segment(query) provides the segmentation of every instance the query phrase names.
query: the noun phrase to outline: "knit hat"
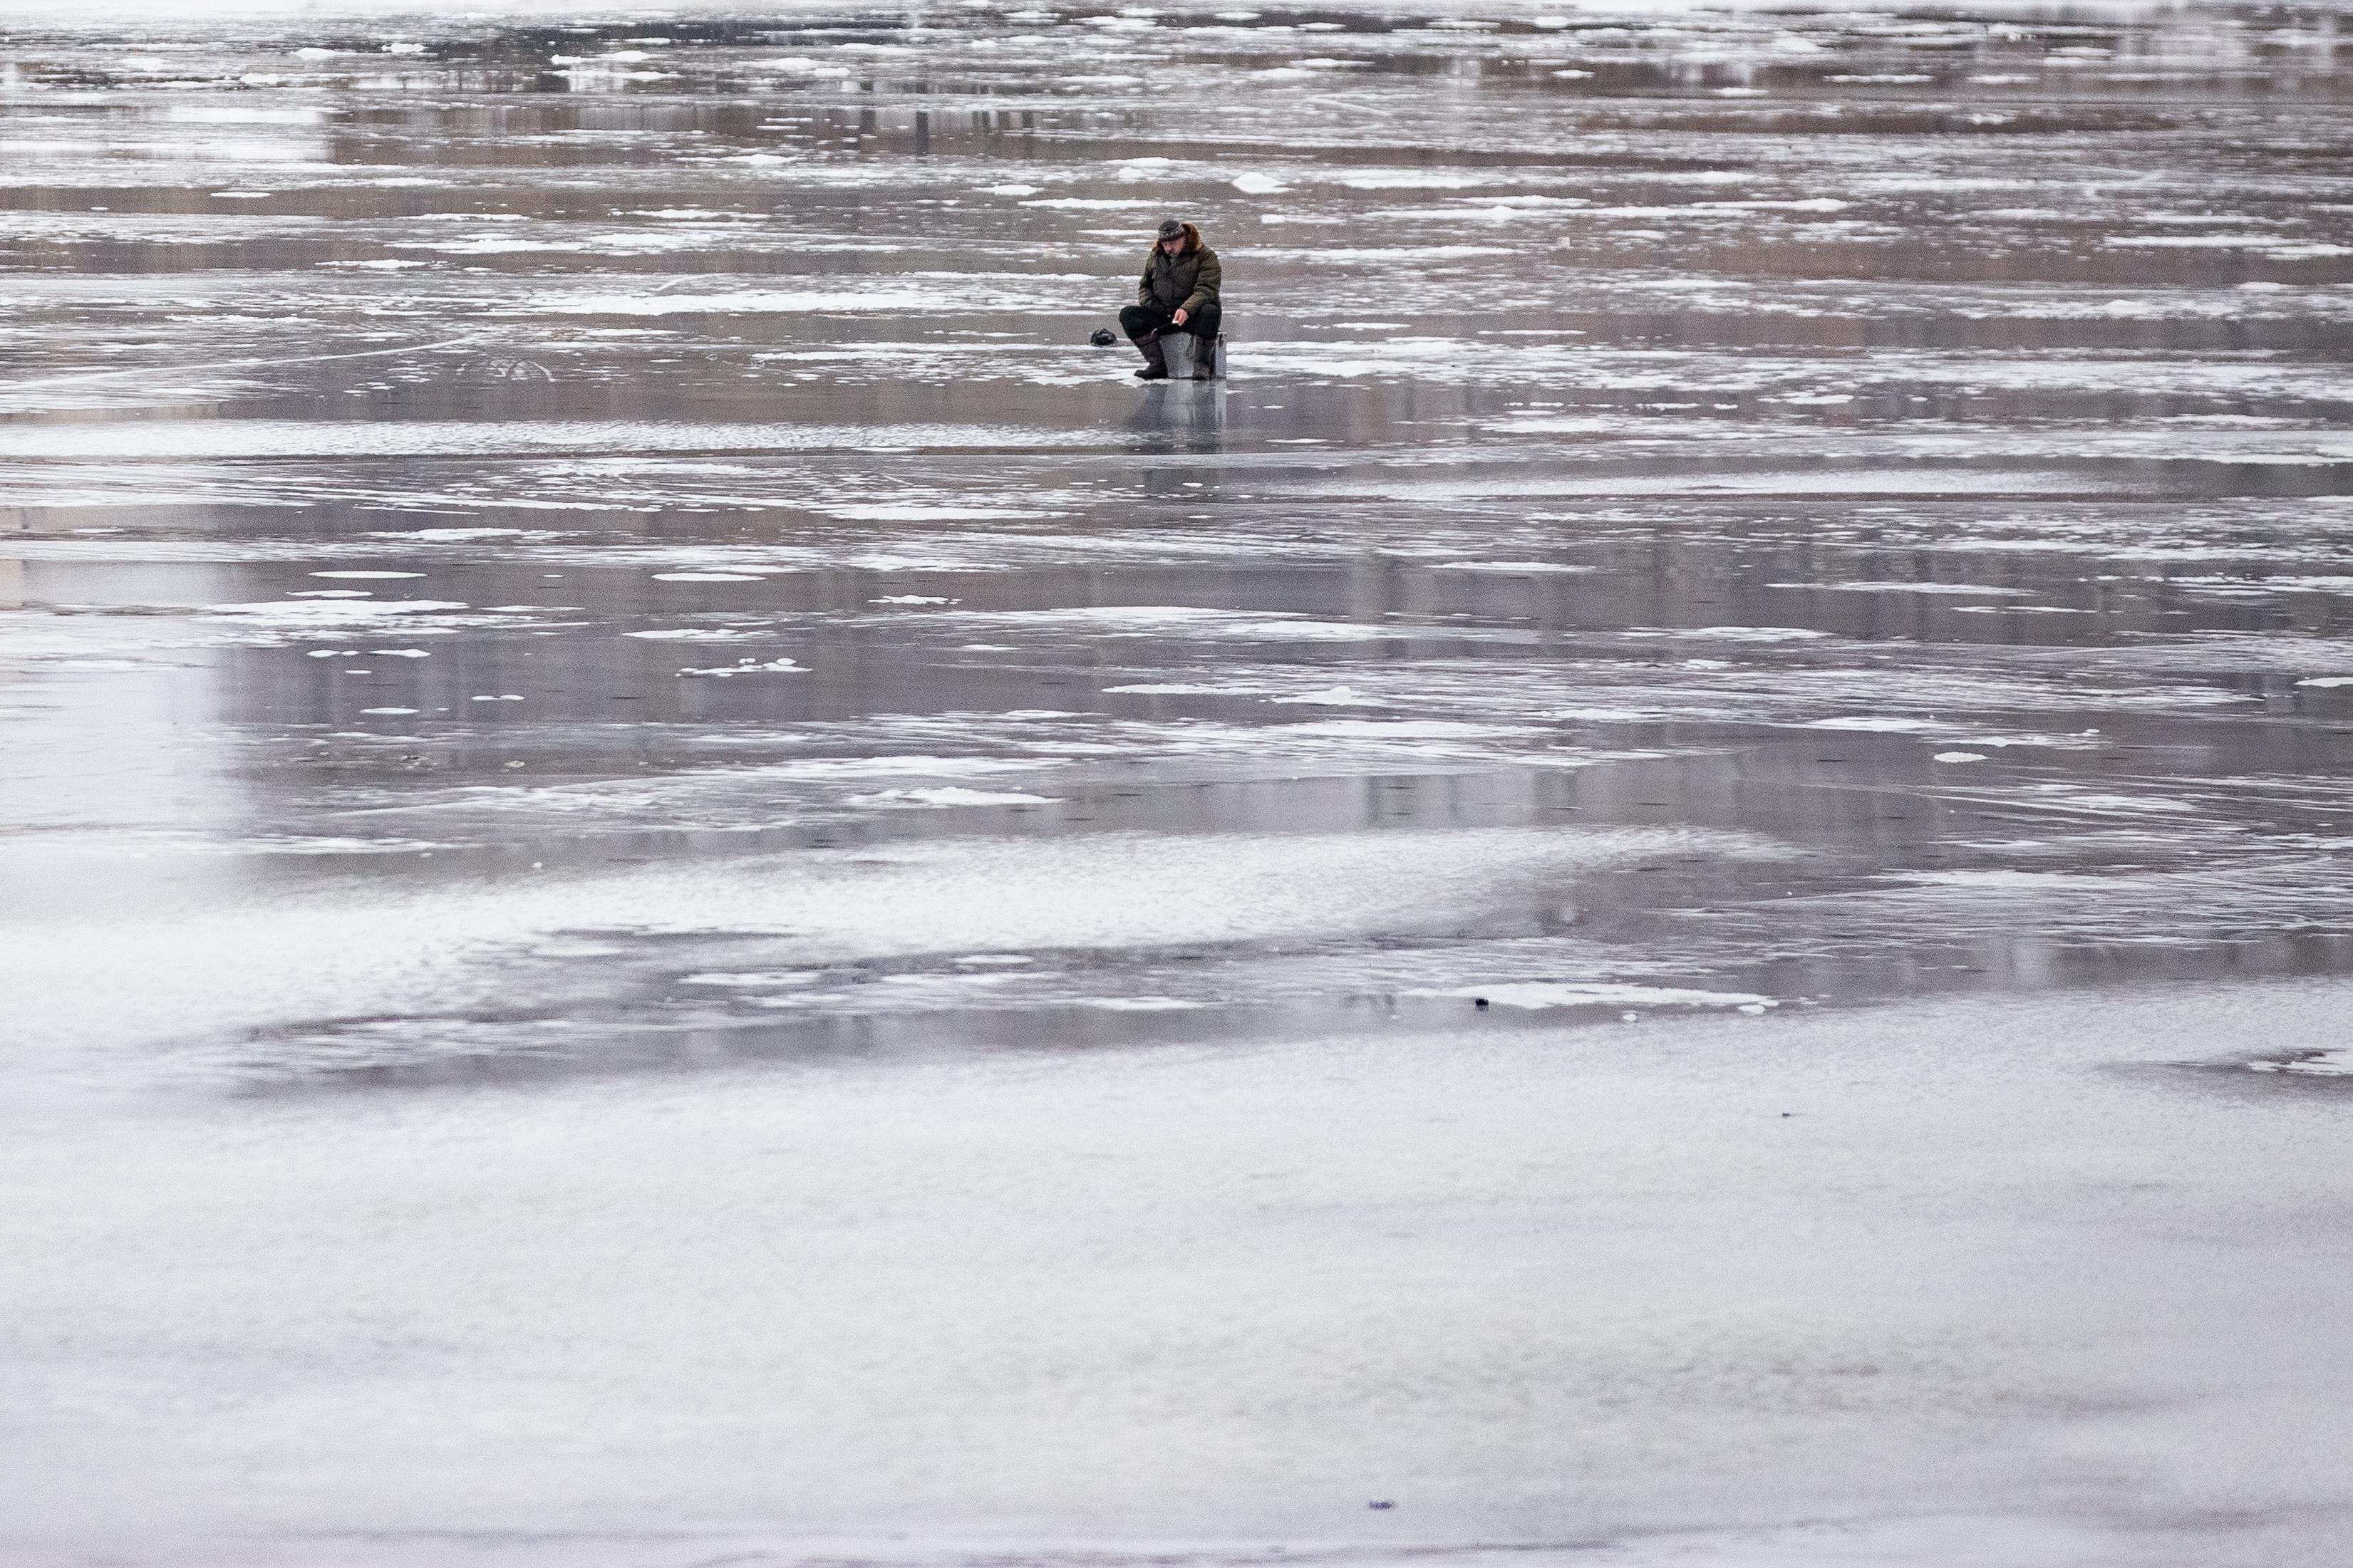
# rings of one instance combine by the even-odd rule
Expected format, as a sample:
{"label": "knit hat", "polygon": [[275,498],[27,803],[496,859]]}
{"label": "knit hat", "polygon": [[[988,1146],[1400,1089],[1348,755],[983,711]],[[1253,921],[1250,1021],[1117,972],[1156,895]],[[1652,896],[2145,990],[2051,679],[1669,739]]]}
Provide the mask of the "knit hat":
{"label": "knit hat", "polygon": [[1165,241],[1184,237],[1184,226],[1181,222],[1173,218],[1163,220],[1157,226],[1158,240]]}

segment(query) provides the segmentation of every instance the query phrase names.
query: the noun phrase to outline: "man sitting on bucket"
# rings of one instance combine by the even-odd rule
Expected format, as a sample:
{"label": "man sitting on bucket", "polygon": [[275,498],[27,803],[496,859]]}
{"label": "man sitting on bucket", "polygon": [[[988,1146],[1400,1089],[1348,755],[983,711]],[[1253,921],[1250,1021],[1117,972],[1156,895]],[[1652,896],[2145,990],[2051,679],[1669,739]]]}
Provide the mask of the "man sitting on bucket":
{"label": "man sitting on bucket", "polygon": [[1170,218],[1158,226],[1157,239],[1139,283],[1137,303],[1120,311],[1121,327],[1143,354],[1147,364],[1133,374],[1144,380],[1163,379],[1170,374],[1164,354],[1164,340],[1174,334],[1177,352],[1193,353],[1198,342],[1215,342],[1221,314],[1219,299],[1221,268],[1216,252],[1203,244],[1196,226]]}

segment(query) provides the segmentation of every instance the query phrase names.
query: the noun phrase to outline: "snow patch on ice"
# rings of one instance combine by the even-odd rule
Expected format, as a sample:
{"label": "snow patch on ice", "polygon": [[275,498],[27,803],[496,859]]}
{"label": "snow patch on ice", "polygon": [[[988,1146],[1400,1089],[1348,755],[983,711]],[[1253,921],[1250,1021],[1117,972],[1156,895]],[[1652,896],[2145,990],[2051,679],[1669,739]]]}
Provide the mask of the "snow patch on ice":
{"label": "snow patch on ice", "polygon": [[278,601],[205,605],[205,614],[287,627],[327,627],[370,623],[397,617],[467,610],[465,603],[425,600],[393,601],[337,599],[333,600]]}
{"label": "snow patch on ice", "polygon": [[821,972],[807,970],[784,970],[751,972],[700,972],[681,976],[677,984],[733,989],[796,987],[812,984],[821,978]]}
{"label": "snow patch on ice", "polygon": [[1588,565],[1529,561],[1510,562],[1454,561],[1430,563],[1426,569],[1435,571],[1487,573],[1515,575],[1529,574],[1579,574],[1594,573],[1598,568]]}
{"label": "snow patch on ice", "polygon": [[831,505],[811,508],[821,514],[845,521],[1015,521],[1045,519],[1060,515],[1052,511],[1008,508],[915,502]]}
{"label": "snow patch on ice", "polygon": [[2028,596],[2030,590],[1979,584],[1924,582],[1882,581],[1851,581],[1830,583],[1774,582],[1764,584],[1769,588],[1847,593],[1896,593],[1978,596]]}
{"label": "snow patch on ice", "polygon": [[807,668],[790,658],[780,657],[765,662],[748,658],[731,667],[683,668],[677,671],[677,678],[724,678],[758,673],[807,673]]}
{"label": "snow patch on ice", "polygon": [[1482,1000],[1491,1005],[1525,1010],[1587,1007],[1683,1007],[1769,1008],[1778,1005],[1778,1000],[1762,994],[1606,982],[1513,982],[1494,985],[1409,990],[1402,994]]}
{"label": "snow patch on ice", "polygon": [[2353,1048],[2337,1048],[2321,1051],[2289,1061],[2258,1061],[2246,1064],[2250,1070],[2271,1073],[2286,1073],[2334,1077],[2353,1077]]}
{"label": "snow patch on ice", "polygon": [[1620,635],[1631,638],[1671,637],[1681,639],[1701,639],[1765,644],[1831,638],[1834,634],[1812,628],[1763,626],[1716,626],[1694,628],[1627,628]]}
{"label": "snow patch on ice", "polygon": [[736,315],[954,310],[965,305],[947,292],[902,289],[782,290],[748,289],[705,293],[604,294],[582,296],[543,295],[514,306],[509,313],[658,317],[690,314]]}
{"label": "snow patch on ice", "polygon": [[1894,880],[1919,885],[2007,891],[2074,890],[2113,887],[2113,879],[2078,872],[2042,871],[2003,868],[1983,868],[1901,871],[1893,874]]}
{"label": "snow patch on ice", "polygon": [[1289,696],[1270,698],[1265,700],[1281,705],[1303,705],[1348,707],[1380,707],[1388,705],[1385,700],[1360,692],[1346,685],[1336,686]]}
{"label": "snow patch on ice", "polygon": [[469,526],[465,527],[432,527],[406,531],[375,532],[372,537],[382,539],[412,540],[435,542],[451,542],[501,539],[547,540],[561,537],[558,533],[547,531],[532,531],[510,527]]}
{"label": "snow patch on ice", "polygon": [[851,803],[862,805],[944,807],[1057,804],[1062,799],[1022,792],[976,790],[960,785],[892,789],[850,796]]}
{"label": "snow patch on ice", "polygon": [[1950,729],[1952,725],[1939,721],[1893,716],[1857,715],[1835,717],[1810,721],[1804,727],[1816,729],[1852,731],[1905,733],[1929,732]]}

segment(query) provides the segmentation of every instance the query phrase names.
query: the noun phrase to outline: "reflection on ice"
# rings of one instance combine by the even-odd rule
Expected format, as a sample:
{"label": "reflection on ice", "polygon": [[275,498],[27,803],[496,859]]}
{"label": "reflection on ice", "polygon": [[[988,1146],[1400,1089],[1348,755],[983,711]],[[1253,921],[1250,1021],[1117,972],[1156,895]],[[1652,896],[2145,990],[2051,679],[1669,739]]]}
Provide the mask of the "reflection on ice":
{"label": "reflection on ice", "polygon": [[[2340,1238],[2353,674],[2353,246],[2342,16],[2311,4],[1873,12],[1632,5],[733,7],[15,1],[0,37],[0,1158],[6,1163],[0,1556],[156,1563],[869,1562],[944,1568],[1366,1562],[2336,1567],[2344,1537]],[[1198,219],[1227,258],[1230,379],[1139,387],[1128,347],[1098,348],[1160,213]],[[2214,998],[2142,982],[2293,975]]]}

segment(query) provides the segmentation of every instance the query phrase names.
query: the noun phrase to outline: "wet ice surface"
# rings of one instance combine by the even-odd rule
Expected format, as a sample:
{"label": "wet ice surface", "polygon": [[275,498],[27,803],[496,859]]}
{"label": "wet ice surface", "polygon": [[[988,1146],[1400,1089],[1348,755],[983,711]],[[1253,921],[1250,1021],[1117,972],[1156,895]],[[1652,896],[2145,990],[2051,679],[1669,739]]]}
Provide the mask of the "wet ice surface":
{"label": "wet ice surface", "polygon": [[[1077,1058],[1114,1047],[1177,1100],[1286,1041],[1409,1035],[1575,1073],[1568,1024],[1721,1020],[1661,1035],[1719,1110],[1754,1079],[1692,1064],[1903,999],[2014,1020],[1994,999],[2251,975],[2327,977],[2353,969],[2353,117],[2340,12],[2210,7],[2133,16],[981,9],[170,23],[101,37],[36,19],[0,33],[0,980],[10,997],[7,1071],[45,1107],[132,1085],[306,1168],[355,1120],[383,1147],[473,1135],[484,1105],[601,1107],[618,1142],[648,1107],[800,1092],[863,1108],[1072,1073],[1060,1116],[1118,1075]],[[1477,1464],[1408,1419],[1396,1479],[1458,1478],[1456,1511],[1382,1536],[1547,1541],[1810,1519],[1998,1515],[2022,1561],[2235,1561],[2167,1510],[2227,1509],[2218,1493],[2158,1485],[2104,1445],[2103,1403],[2189,1399],[2182,1389],[2098,1382],[2051,1394],[2065,1437],[2121,1468],[2130,1547],[2082,1522],[2095,1461],[2050,1489],[1842,1489],[1831,1462],[1776,1478],[1788,1509],[1572,1492],[1528,1472],[1474,1508]],[[2164,1094],[2212,1109],[2238,1158],[2327,1123],[2345,1052],[2319,1026],[2144,1037],[2084,1002],[2054,1059],[2003,1080],[2138,1132]],[[914,1527],[1347,1539],[1365,1524],[1301,1502],[1360,1485],[1336,1451],[1263,1491],[1170,1460],[1128,1513],[992,1480]],[[1084,337],[1129,295],[1140,234],[1165,209],[1198,220],[1229,275],[1229,382],[1143,389]],[[768,1518],[853,1528],[924,1484],[831,1476],[839,1510],[788,1508],[720,1482],[668,1510],[596,1515],[597,1528]],[[1917,1477],[1977,1418],[1920,1382],[1926,1356],[2028,1373],[2082,1349],[1914,1346]],[[1040,1373],[994,1363],[927,1429],[959,1442]],[[409,1524],[585,1528],[564,1489]],[[317,1508],[265,1498],[250,1517],[292,1529],[396,1523],[322,1480]],[[1707,1417],[1818,1397],[1820,1367],[1786,1356]],[[1425,1131],[1431,1151],[1476,1145],[1478,1091]],[[664,1447],[671,1464],[749,1437],[723,1421]],[[1366,1353],[1388,1378],[1434,1347],[1384,1339]],[[1914,1537],[1856,1536],[1853,1551],[1944,1561]],[[26,1385],[61,1408],[102,1398],[64,1375]],[[247,1202],[258,1168],[222,1159],[220,1193]],[[2119,1079],[2101,1064],[2158,1057],[2183,1071]],[[920,1205],[873,1221],[930,1245]]]}

